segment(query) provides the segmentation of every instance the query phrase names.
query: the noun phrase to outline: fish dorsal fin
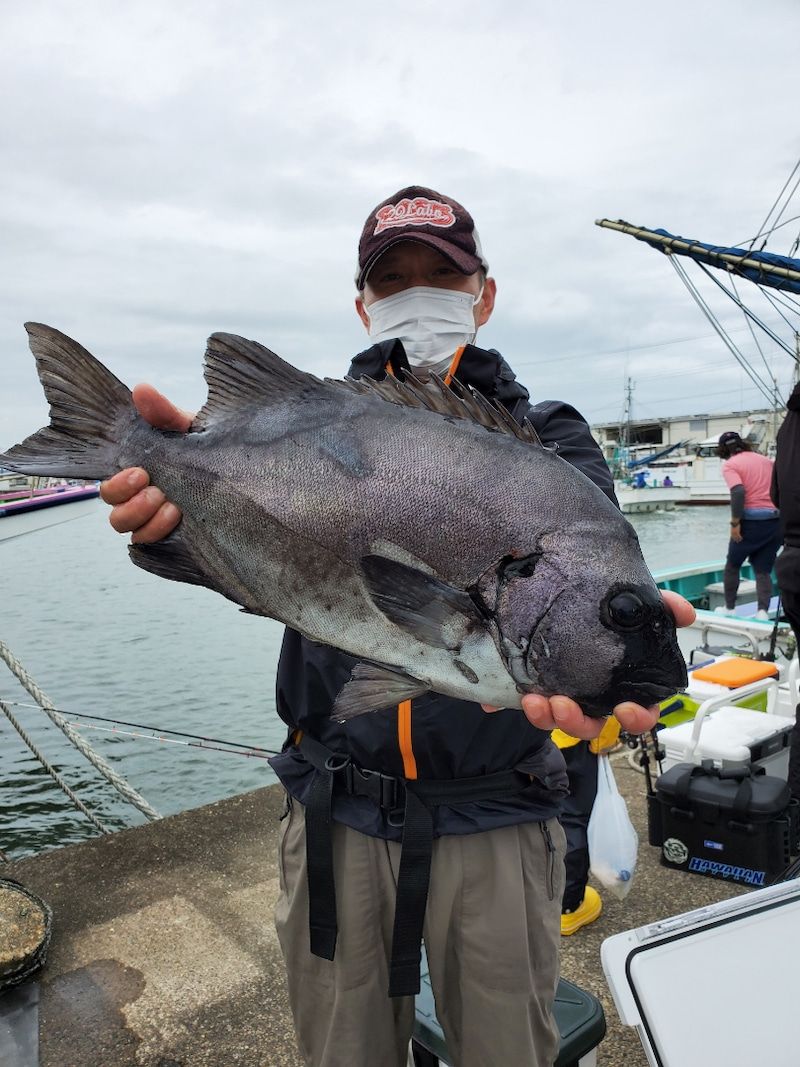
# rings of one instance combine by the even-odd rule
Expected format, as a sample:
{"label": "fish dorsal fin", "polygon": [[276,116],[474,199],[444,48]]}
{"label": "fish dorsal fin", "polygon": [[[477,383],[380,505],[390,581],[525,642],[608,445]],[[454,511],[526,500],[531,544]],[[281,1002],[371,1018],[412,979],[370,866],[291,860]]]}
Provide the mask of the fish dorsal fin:
{"label": "fish dorsal fin", "polygon": [[348,377],[342,382],[335,382],[359,393],[373,393],[390,402],[402,406],[424,408],[447,416],[474,421],[490,430],[507,433],[525,441],[544,447],[535,429],[527,418],[521,423],[517,423],[503,405],[486,399],[480,392],[453,379],[449,385],[437,374],[431,374],[429,382],[423,382],[407,372],[403,382],[391,375],[379,381],[366,376],[359,379]]}
{"label": "fish dorsal fin", "polygon": [[324,383],[314,376],[296,368],[259,343],[234,334],[216,333],[209,337],[206,350],[204,376],[208,385],[209,393],[207,401],[195,419],[192,429],[199,430],[227,415],[253,404],[260,406],[277,403],[290,398],[298,400],[310,391],[324,387]]}

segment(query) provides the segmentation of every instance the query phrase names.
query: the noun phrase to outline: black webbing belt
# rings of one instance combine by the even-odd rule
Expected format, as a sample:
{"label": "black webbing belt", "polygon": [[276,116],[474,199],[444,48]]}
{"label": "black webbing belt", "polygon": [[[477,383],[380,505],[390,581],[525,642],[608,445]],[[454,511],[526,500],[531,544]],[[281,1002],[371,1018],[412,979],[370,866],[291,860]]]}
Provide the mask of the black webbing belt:
{"label": "black webbing belt", "polygon": [[334,958],[337,934],[337,921],[333,863],[331,804],[334,790],[371,798],[403,827],[400,865],[398,874],[389,987],[389,997],[414,995],[419,992],[422,935],[429,882],[433,840],[432,806],[511,796],[530,785],[530,776],[513,770],[472,778],[420,781],[392,777],[358,767],[349,756],[335,753],[303,732],[298,746],[302,754],[318,771],[306,801],[306,840],[309,905],[310,947],[313,954],[330,960]]}

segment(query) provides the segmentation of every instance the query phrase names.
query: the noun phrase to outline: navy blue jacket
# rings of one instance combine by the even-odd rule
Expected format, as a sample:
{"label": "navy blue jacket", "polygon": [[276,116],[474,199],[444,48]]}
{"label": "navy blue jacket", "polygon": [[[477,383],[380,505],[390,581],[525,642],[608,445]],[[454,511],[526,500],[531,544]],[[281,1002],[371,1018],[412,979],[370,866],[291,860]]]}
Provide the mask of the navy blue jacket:
{"label": "navy blue jacket", "polygon": [[[534,728],[517,708],[486,714],[479,705],[432,693],[414,700],[411,719],[411,743],[419,780],[475,777],[515,768],[533,777],[529,788],[506,798],[436,807],[434,814],[434,834],[472,833],[506,825],[549,818],[558,814],[567,784],[564,760],[547,733]],[[341,725],[329,717],[335,696],[348,679],[356,660],[338,650],[310,641],[287,628],[277,672],[277,709],[289,729],[289,739],[283,753],[269,762],[292,796],[304,803],[316,772],[302,757],[293,742],[295,731],[300,729],[335,751],[348,754],[359,766],[397,777],[405,776],[397,708],[362,715]],[[615,501],[612,476],[584,418],[569,405],[554,400],[532,406],[529,394],[497,351],[466,346],[455,375],[460,382],[505,405],[517,422],[528,417],[545,445],[558,445],[559,455],[576,465]],[[372,836],[400,840],[402,832],[371,799],[334,794],[333,818]],[[350,376],[383,379],[388,362],[399,379],[407,367],[402,345],[392,341],[371,347],[353,360]]]}
{"label": "navy blue jacket", "polygon": [[775,561],[775,572],[779,588],[800,595],[800,383],[794,389],[787,403],[787,414],[778,432],[776,440],[777,453],[773,469],[771,493],[773,501],[780,510],[781,528],[786,546]]}

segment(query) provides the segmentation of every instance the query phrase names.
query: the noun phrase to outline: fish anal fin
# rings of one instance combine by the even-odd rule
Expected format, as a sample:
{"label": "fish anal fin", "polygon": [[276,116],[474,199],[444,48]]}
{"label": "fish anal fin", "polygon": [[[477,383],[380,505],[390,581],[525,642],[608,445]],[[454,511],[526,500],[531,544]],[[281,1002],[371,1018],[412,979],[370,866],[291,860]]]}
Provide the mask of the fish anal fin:
{"label": "fish anal fin", "polygon": [[342,723],[360,715],[392,707],[404,701],[411,700],[431,690],[429,684],[398,669],[389,666],[371,663],[358,663],[352,670],[350,679],[341,689],[334,702],[331,717],[334,721]]}
{"label": "fish anal fin", "polygon": [[408,632],[427,645],[454,650],[458,649],[465,636],[484,621],[468,593],[445,583],[432,575],[385,556],[370,553],[362,558],[361,565],[369,593],[376,606],[391,622]]}

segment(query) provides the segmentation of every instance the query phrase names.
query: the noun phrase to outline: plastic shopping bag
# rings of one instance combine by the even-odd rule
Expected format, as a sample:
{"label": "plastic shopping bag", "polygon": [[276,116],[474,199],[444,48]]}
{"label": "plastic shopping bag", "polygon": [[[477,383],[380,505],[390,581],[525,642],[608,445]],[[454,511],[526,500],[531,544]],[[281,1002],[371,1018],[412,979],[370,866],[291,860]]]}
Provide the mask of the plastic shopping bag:
{"label": "plastic shopping bag", "polygon": [[638,836],[631,822],[625,800],[618,791],[608,756],[601,754],[598,758],[598,789],[588,827],[588,843],[591,873],[622,901],[631,888],[637,860]]}

